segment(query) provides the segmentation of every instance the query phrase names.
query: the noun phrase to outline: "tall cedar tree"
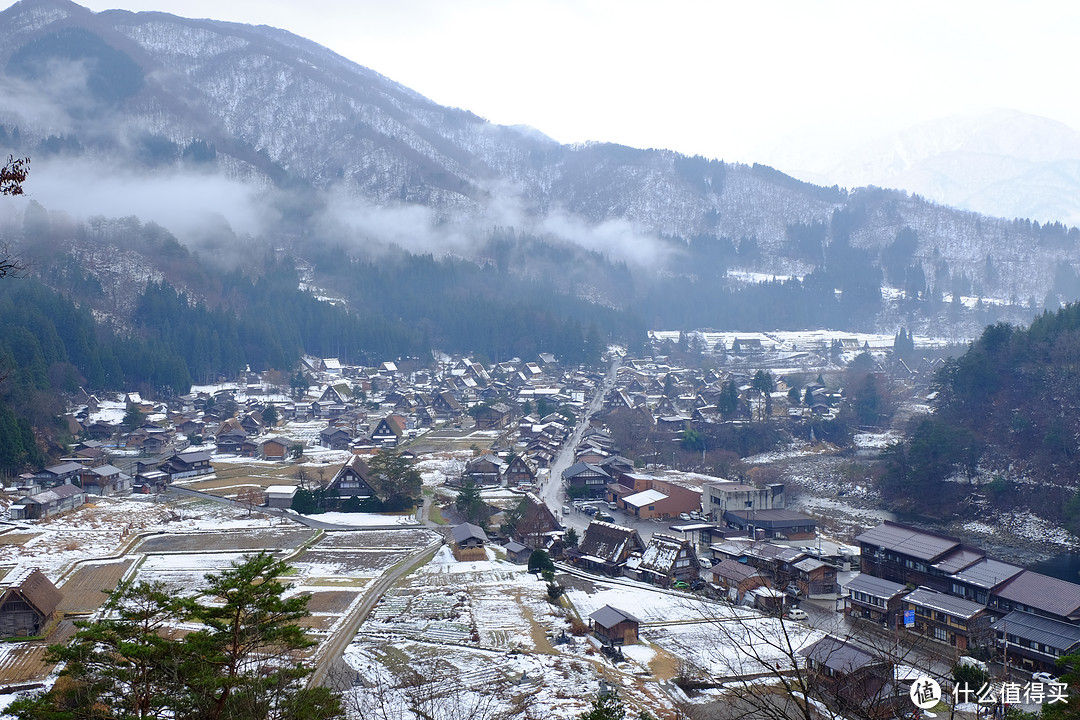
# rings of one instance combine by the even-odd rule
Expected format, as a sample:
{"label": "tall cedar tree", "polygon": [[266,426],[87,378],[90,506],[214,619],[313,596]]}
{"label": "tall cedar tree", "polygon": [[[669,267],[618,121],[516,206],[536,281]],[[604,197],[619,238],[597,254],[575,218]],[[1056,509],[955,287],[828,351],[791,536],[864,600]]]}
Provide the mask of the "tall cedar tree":
{"label": "tall cedar tree", "polygon": [[390,511],[404,510],[418,502],[421,494],[422,479],[418,471],[412,467],[408,460],[392,450],[382,449],[374,456],[369,464],[373,488],[383,501],[383,509]]}
{"label": "tall cedar tree", "polygon": [[[106,618],[82,624],[70,645],[49,647],[49,660],[67,663],[54,689],[40,696],[15,702],[7,712],[20,720],[115,718],[119,720],[147,720],[154,717],[186,720],[316,720],[342,717],[340,699],[326,688],[306,688],[303,681],[310,672],[297,658],[299,652],[313,645],[295,623],[308,615],[306,595],[283,597],[292,586],[279,582],[288,570],[288,565],[263,552],[219,573],[207,575],[208,587],[196,597],[177,598],[161,584],[142,584],[119,591],[108,601]],[[176,632],[181,624],[197,623],[202,627],[183,636]]]}

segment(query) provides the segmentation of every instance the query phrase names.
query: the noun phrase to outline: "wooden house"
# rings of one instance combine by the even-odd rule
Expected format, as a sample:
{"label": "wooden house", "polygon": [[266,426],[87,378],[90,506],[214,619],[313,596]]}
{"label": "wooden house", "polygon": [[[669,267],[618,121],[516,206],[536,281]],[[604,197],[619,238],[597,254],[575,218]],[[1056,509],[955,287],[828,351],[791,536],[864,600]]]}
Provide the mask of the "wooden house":
{"label": "wooden house", "polygon": [[524,455],[514,455],[506,464],[503,475],[506,486],[510,487],[531,486],[535,485],[536,481],[536,472],[532,465]]}
{"label": "wooden house", "polygon": [[320,431],[319,436],[319,442],[320,446],[336,450],[347,450],[353,439],[349,431],[344,428],[336,426],[330,426]]}
{"label": "wooden house", "polygon": [[369,481],[370,470],[360,455],[353,455],[338,471],[327,486],[327,495],[340,500],[356,497],[361,499],[369,497],[376,497],[376,493]]}
{"label": "wooden house", "polygon": [[545,548],[552,533],[559,532],[562,528],[555,516],[543,501],[531,493],[526,493],[520,502],[519,507],[521,515],[513,530],[513,538],[530,548]]}
{"label": "wooden house", "polygon": [[576,561],[588,569],[610,575],[622,575],[627,560],[634,553],[643,553],[645,546],[639,534],[636,530],[606,522],[594,520],[587,527],[576,554]]}
{"label": "wooden house", "polygon": [[852,578],[845,586],[844,611],[847,615],[871,620],[892,629],[898,627],[903,615],[901,598],[911,590],[908,586],[861,573]]}
{"label": "wooden house", "polygon": [[33,477],[38,486],[46,488],[64,484],[72,481],[77,478],[84,468],[83,464],[69,461],[42,469],[34,473]]}
{"label": "wooden house", "polygon": [[764,575],[755,568],[747,564],[736,560],[726,559],[713,566],[710,571],[712,581],[723,593],[727,598],[736,603],[742,603],[745,599],[748,592],[767,585],[767,580]]}
{"label": "wooden house", "polygon": [[485,430],[496,429],[500,429],[506,427],[510,420],[511,416],[511,410],[509,406],[504,403],[497,403],[478,407],[471,412],[475,420],[477,429]]}
{"label": "wooden house", "polygon": [[407,421],[405,417],[400,415],[391,414],[380,420],[371,436],[373,441],[381,447],[396,447],[405,433],[407,425]]}
{"label": "wooden house", "polygon": [[661,533],[654,533],[637,566],[637,572],[642,580],[666,587],[680,581],[688,583],[699,577],[700,566],[693,544],[686,538],[679,538]]}
{"label": "wooden house", "polygon": [[286,438],[278,437],[267,439],[261,442],[259,446],[258,456],[265,460],[274,461],[283,461],[288,457],[292,441]]}
{"label": "wooden house", "polygon": [[605,486],[612,478],[599,466],[591,463],[577,462],[562,472],[562,478],[572,496],[600,499],[605,497]]}
{"label": "wooden house", "polygon": [[46,629],[56,617],[56,609],[62,599],[62,594],[48,578],[37,568],[27,570],[17,571],[5,577],[0,586],[0,638],[10,638],[33,637],[44,635]]}
{"label": "wooden house", "polygon": [[808,557],[797,561],[791,564],[790,582],[794,583],[805,596],[824,595],[831,595],[836,593],[838,589],[836,568],[818,558]]}
{"label": "wooden house", "polygon": [[159,466],[161,470],[167,474],[172,481],[189,477],[195,477],[213,473],[214,469],[210,463],[211,453],[204,451],[194,451],[185,453],[175,453]]}
{"label": "wooden house", "polygon": [[990,626],[1000,615],[984,605],[951,595],[920,587],[905,595],[901,601],[903,610],[913,612],[913,625],[902,624],[906,630],[927,636],[935,640],[952,646],[962,653],[971,648],[994,644]]}
{"label": "wooden house", "polygon": [[613,607],[609,605],[605,605],[589,615],[589,627],[595,637],[605,646],[633,644],[637,642],[640,620],[627,612]]}
{"label": "wooden house", "polygon": [[431,404],[431,411],[437,420],[444,421],[448,421],[461,416],[464,412],[460,403],[451,391],[441,391],[433,397]]}
{"label": "wooden house", "polygon": [[460,561],[478,561],[487,559],[486,550],[487,536],[483,529],[470,523],[463,523],[452,528],[451,534],[453,540],[452,551],[455,558]]}
{"label": "wooden house", "polygon": [[527,564],[532,553],[533,549],[517,541],[511,540],[504,545],[503,547],[506,552],[508,561],[518,564]]}
{"label": "wooden house", "polygon": [[127,494],[132,491],[132,478],[111,464],[85,469],[79,476],[82,489],[87,493],[104,496]]}
{"label": "wooden house", "polygon": [[476,485],[482,487],[497,487],[502,485],[504,462],[498,457],[488,452],[477,457],[472,458],[467,461],[463,472],[463,481],[471,481]]}
{"label": "wooden house", "polygon": [[835,710],[846,716],[855,716],[877,718],[893,718],[900,707],[909,708],[911,702],[906,692],[901,696],[899,688],[894,678],[894,666],[888,659],[877,657],[856,645],[832,636],[827,636],[798,651],[805,660],[806,668],[816,687],[822,688],[833,704]]}
{"label": "wooden house", "polygon": [[9,518],[14,520],[46,518],[75,508],[84,504],[86,500],[85,490],[76,485],[66,484],[32,495],[22,497],[9,507]]}

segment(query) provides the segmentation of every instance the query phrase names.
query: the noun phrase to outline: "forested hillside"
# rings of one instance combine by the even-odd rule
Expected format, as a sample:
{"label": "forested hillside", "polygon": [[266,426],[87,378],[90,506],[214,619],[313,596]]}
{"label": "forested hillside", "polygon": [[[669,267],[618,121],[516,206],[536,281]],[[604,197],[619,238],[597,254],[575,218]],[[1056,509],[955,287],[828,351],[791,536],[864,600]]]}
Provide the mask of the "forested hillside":
{"label": "forested hillside", "polygon": [[1080,468],[1077,429],[1080,425],[1080,304],[1071,304],[1056,312],[1041,314],[1026,329],[1000,323],[988,327],[963,356],[948,360],[936,374],[935,412],[911,428],[907,440],[888,449],[882,489],[896,508],[939,517],[953,516],[969,504],[1025,505],[1051,519],[1062,519],[1073,533],[1080,529],[1080,501],[1076,481]]}

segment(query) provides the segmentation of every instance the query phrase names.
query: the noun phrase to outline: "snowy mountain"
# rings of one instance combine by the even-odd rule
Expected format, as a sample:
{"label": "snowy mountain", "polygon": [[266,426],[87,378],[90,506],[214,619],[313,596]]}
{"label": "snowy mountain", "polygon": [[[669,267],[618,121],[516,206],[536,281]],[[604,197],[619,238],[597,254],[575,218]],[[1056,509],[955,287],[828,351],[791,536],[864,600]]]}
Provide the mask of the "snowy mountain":
{"label": "snowy mountain", "polygon": [[[473,257],[495,227],[575,246],[643,274],[637,283],[614,281],[622,290],[640,293],[650,272],[705,285],[730,282],[727,268],[800,278],[825,265],[830,245],[848,244],[872,265],[894,262],[885,281],[912,294],[991,296],[1031,309],[1051,292],[1072,298],[1080,232],[980,216],[898,192],[814,186],[762,165],[749,166],[608,144],[561,145],[531,128],[496,126],[465,110],[442,107],[393,81],[284,30],[145,12],[92,12],[66,0],[22,0],[0,14],[0,153],[32,156],[32,197],[47,210],[81,218],[134,216],[163,225],[206,257],[245,259],[223,236],[261,237],[301,255],[311,237],[332,237],[355,248],[391,244],[416,252]],[[1062,163],[1051,169],[1048,159],[1074,153],[1080,142],[1061,127],[1012,133],[1004,119],[992,134],[958,126],[933,156],[914,150],[929,143],[915,138],[877,154],[868,167],[932,175],[943,186],[961,185],[960,167],[982,162],[981,177],[1008,165],[1050,209],[1065,202],[1080,168]],[[622,302],[586,279],[572,283],[577,294],[611,306]],[[0,221],[17,234],[22,206],[0,204]],[[987,183],[978,197],[1018,193]],[[897,251],[897,237],[915,239]]]}
{"label": "snowy mountain", "polygon": [[1080,225],[1080,132],[1055,121],[1011,110],[997,110],[975,115],[956,116],[915,126],[890,136],[871,141],[840,157],[811,157],[795,149],[773,151],[772,158],[786,157],[784,169],[809,182],[856,187],[870,185],[902,189],[941,203],[996,217],[1033,219],[1043,223],[1060,221],[1068,225]]}

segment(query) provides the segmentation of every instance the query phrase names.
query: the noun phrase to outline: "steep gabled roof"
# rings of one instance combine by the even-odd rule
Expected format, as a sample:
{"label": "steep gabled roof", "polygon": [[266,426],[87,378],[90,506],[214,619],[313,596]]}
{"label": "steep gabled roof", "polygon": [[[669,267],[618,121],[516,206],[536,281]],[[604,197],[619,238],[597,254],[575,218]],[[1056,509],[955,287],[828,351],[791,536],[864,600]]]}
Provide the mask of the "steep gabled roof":
{"label": "steep gabled roof", "polygon": [[5,578],[0,588],[0,606],[12,594],[19,594],[42,615],[48,617],[53,613],[62,599],[63,595],[47,577],[37,568],[18,571]]}
{"label": "steep gabled roof", "polygon": [[579,551],[583,554],[609,562],[616,563],[624,561],[631,551],[636,551],[640,552],[644,550],[644,544],[636,530],[597,520],[593,520],[587,527],[583,538],[579,546]]}
{"label": "steep gabled roof", "polygon": [[681,551],[688,548],[692,551],[692,547],[688,540],[678,538],[661,533],[654,533],[651,538],[649,544],[643,552],[639,569],[652,571],[664,575],[670,575],[675,568],[675,563]]}

